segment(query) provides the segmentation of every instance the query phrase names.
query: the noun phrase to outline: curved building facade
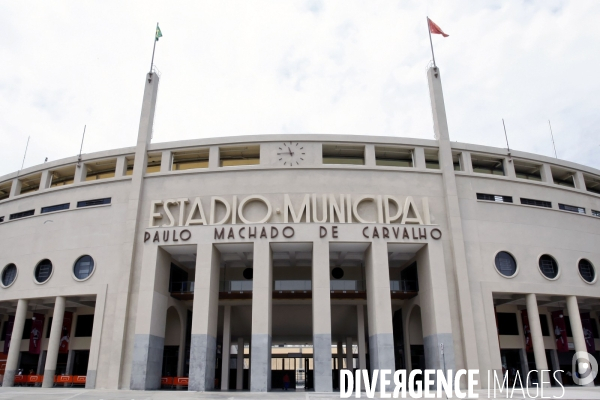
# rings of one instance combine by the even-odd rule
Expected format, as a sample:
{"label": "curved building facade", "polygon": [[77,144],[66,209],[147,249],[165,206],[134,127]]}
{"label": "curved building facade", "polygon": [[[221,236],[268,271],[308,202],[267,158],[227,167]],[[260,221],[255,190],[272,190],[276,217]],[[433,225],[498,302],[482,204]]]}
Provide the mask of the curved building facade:
{"label": "curved building facade", "polygon": [[[150,141],[159,77],[147,75],[137,146],[53,161],[0,177],[0,309],[5,367],[2,385],[9,386],[31,379],[45,387],[70,379],[89,388],[157,389],[164,387],[194,390],[245,389],[258,392],[281,388],[287,382],[297,387],[327,392],[338,388],[339,369],[480,369],[480,387],[488,387],[487,371],[509,374],[509,381],[532,370],[570,370],[573,352],[599,350],[600,287],[596,280],[600,261],[600,171],[576,163],[505,149],[450,142],[438,69],[427,71],[436,139],[429,140],[370,136],[308,135],[265,135],[155,143]],[[565,386],[572,383],[568,374],[555,375]],[[553,376],[531,378],[557,384]]]}

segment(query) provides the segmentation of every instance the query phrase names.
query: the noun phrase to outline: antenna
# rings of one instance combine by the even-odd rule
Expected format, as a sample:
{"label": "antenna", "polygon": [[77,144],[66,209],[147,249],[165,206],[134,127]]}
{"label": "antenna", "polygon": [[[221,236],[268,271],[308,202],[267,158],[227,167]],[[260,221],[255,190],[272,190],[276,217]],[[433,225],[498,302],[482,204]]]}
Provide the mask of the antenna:
{"label": "antenna", "polygon": [[505,136],[507,147],[509,157],[510,155],[510,149],[507,137],[507,135],[504,119],[502,119],[502,120]]}
{"label": "antenna", "polygon": [[82,148],[84,140],[85,135],[86,125],[84,125],[83,136],[82,135],[82,140],[80,148],[80,152],[78,156],[78,160],[77,165],[78,169],[80,167],[81,159]]}
{"label": "antenna", "polygon": [[553,146],[555,155],[555,158],[558,158],[557,155],[555,144],[553,136],[552,128],[551,127],[550,120],[548,120],[550,130],[552,141]]}
{"label": "antenna", "polygon": [[28,138],[24,155],[21,168],[20,169],[17,173],[17,177],[18,177],[20,172],[23,168],[25,159],[26,158],[26,154],[28,149],[29,139],[30,141],[30,136],[28,136]]}

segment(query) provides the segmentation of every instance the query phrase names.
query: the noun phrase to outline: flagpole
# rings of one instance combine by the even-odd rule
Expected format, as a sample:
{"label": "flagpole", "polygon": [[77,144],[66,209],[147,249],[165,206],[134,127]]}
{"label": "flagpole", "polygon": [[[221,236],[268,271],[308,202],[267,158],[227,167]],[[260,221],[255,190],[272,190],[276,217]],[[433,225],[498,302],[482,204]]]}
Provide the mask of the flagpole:
{"label": "flagpole", "polygon": [[433,61],[434,67],[436,67],[436,65],[434,53],[432,42],[431,33],[431,29],[429,21],[430,21],[428,17],[427,18],[427,23],[429,36],[431,49]]}
{"label": "flagpole", "polygon": [[157,42],[156,38],[156,34],[159,25],[157,21],[157,26],[155,30],[155,36],[153,48],[152,58],[151,63],[150,74],[152,74],[153,63],[155,51],[156,43]]}

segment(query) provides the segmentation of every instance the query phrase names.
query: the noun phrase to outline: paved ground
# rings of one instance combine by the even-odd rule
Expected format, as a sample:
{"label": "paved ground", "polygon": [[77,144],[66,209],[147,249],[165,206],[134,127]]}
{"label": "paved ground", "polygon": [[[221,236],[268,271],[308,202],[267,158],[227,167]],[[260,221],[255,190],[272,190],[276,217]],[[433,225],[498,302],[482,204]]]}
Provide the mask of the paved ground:
{"label": "paved ground", "polygon": [[[89,390],[73,388],[55,388],[49,389],[17,387],[13,388],[0,388],[0,400],[23,400],[172,400],[196,399],[225,400],[259,400],[263,399],[282,400],[327,400],[340,398],[338,393],[329,394],[310,392],[281,392],[258,393],[240,392],[209,392],[205,393],[182,391],[147,391],[143,392],[123,390],[116,391],[102,390]],[[596,388],[567,388],[564,396],[560,397],[563,392],[559,389],[544,389],[544,398],[552,398],[552,397],[572,400],[577,399],[600,399],[600,387]],[[477,391],[480,399],[488,398],[487,391]],[[497,398],[510,398],[505,393],[497,394]],[[523,399],[519,392],[515,392],[514,399]],[[361,399],[367,399],[366,394],[362,393]],[[531,390],[530,395],[535,397],[535,391]],[[355,399],[354,394],[350,399]]]}

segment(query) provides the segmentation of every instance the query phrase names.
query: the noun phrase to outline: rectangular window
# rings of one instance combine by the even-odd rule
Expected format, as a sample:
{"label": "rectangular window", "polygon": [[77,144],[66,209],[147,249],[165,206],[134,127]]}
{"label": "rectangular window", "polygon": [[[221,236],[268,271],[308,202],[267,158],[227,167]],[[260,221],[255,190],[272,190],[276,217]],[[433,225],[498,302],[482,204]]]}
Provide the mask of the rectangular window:
{"label": "rectangular window", "polygon": [[426,168],[429,169],[440,169],[439,160],[439,155],[438,150],[434,149],[425,149],[424,154],[425,152],[425,156]]}
{"label": "rectangular window", "polygon": [[322,152],[323,164],[340,164],[361,165],[365,165],[364,154],[365,150],[364,146],[348,145],[324,145],[322,147]]}
{"label": "rectangular window", "polygon": [[457,171],[464,171],[464,168],[462,168],[460,154],[461,156],[461,153],[453,152],[452,154],[454,170]]}
{"label": "rectangular window", "polygon": [[77,208],[87,207],[100,205],[111,204],[111,198],[103,198],[101,199],[97,199],[82,201],[77,202]]}
{"label": "rectangular window", "polygon": [[55,206],[42,207],[41,209],[41,213],[47,213],[56,211],[65,210],[70,208],[70,203],[63,203],[65,204],[53,205]]}
{"label": "rectangular window", "polygon": [[518,327],[517,316],[515,313],[497,313],[498,329],[498,335],[519,335],[519,331]]}
{"label": "rectangular window", "polygon": [[75,330],[75,337],[91,337],[93,328],[94,317],[93,313],[89,315],[78,315],[77,318]]}
{"label": "rectangular window", "polygon": [[592,211],[592,215],[596,217],[600,217],[600,211],[592,210],[590,211]]}
{"label": "rectangular window", "polygon": [[[161,152],[156,154],[148,154],[147,163],[146,173],[153,173],[160,172],[161,166],[162,156]],[[132,162],[132,166],[133,168],[133,164]]]}
{"label": "rectangular window", "polygon": [[41,180],[41,173],[37,174],[26,177],[20,180],[21,182],[21,189],[19,194],[24,194],[36,191],[39,189]]}
{"label": "rectangular window", "polygon": [[74,182],[74,178],[76,170],[76,165],[66,167],[57,169],[50,172],[51,178],[50,186],[51,188],[73,184]]}
{"label": "rectangular window", "polygon": [[376,146],[375,151],[376,165],[381,166],[408,167],[413,167],[413,149],[409,149],[390,146]]}
{"label": "rectangular window", "polygon": [[4,341],[6,337],[6,333],[9,322],[7,321],[5,321],[2,326],[2,330],[0,340],[3,341]]}
{"label": "rectangular window", "polygon": [[514,165],[516,176],[517,178],[537,181],[541,181],[541,165],[534,164],[530,164],[525,162],[515,160]]}
{"label": "rectangular window", "polygon": [[552,208],[552,206],[551,202],[539,200],[523,198],[520,199],[521,203],[521,204],[535,206],[539,207]]}
{"label": "rectangular window", "polygon": [[172,171],[182,170],[208,168],[209,158],[209,148],[201,148],[203,149],[198,149],[172,153]]}
{"label": "rectangular window", "polygon": [[36,210],[30,210],[26,211],[17,213],[11,214],[10,213],[9,220],[13,220],[30,216],[34,215],[35,211]]}
{"label": "rectangular window", "polygon": [[598,194],[600,194],[600,177],[584,174],[584,179],[586,190],[593,193]]}
{"label": "rectangular window", "polygon": [[553,178],[554,184],[574,188],[575,186],[574,181],[574,177],[575,173],[571,171],[565,170],[558,168],[551,167],[552,176]]}
{"label": "rectangular window", "polygon": [[88,169],[87,170],[86,181],[90,181],[97,180],[106,179],[115,177],[116,171],[116,159],[111,160],[101,160],[101,161],[85,163],[84,167]]}
{"label": "rectangular window", "polygon": [[0,223],[3,222],[4,222],[4,216],[0,216]]}
{"label": "rectangular window", "polygon": [[488,194],[477,193],[477,199],[480,200],[499,202],[509,203],[513,203],[513,200],[511,196],[494,195]]}
{"label": "rectangular window", "polygon": [[549,327],[547,317],[545,314],[540,314],[540,321],[542,333],[543,336],[550,336]]}
{"label": "rectangular window", "polygon": [[471,154],[472,162],[473,172],[486,174],[499,175],[504,176],[503,159],[493,158],[476,155]]}
{"label": "rectangular window", "polygon": [[223,167],[235,166],[256,165],[260,164],[260,145],[247,145],[249,146],[221,147],[219,148],[220,166]]}
{"label": "rectangular window", "polygon": [[597,324],[597,320],[593,318],[590,318],[592,330],[593,336],[595,339],[599,339],[600,337]]}
{"label": "rectangular window", "polygon": [[12,184],[12,181],[8,181],[1,184],[0,185],[0,201],[5,199],[9,197]]}
{"label": "rectangular window", "polygon": [[559,203],[559,209],[562,210],[583,214],[586,214],[585,208],[574,206],[562,204]]}

